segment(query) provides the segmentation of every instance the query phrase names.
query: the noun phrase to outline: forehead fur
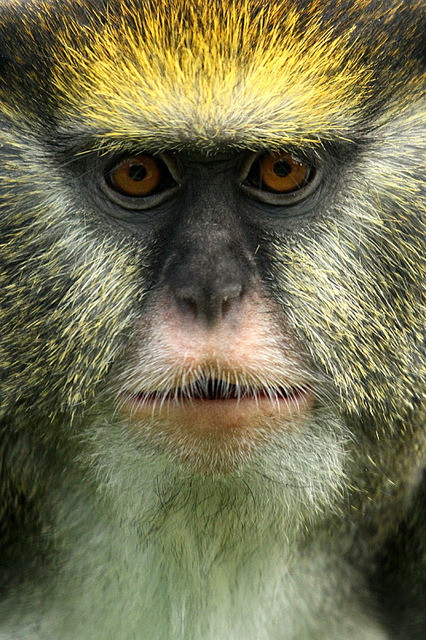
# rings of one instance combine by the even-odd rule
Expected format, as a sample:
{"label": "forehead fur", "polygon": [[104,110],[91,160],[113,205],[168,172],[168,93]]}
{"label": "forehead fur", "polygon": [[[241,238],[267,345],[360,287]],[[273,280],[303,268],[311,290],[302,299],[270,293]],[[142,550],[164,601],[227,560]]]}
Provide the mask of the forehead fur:
{"label": "forehead fur", "polygon": [[[307,143],[346,135],[357,121],[371,91],[373,72],[367,61],[363,39],[360,35],[362,10],[370,4],[367,0],[335,1],[330,13],[330,3],[314,0],[302,8],[290,0],[281,0],[270,4],[255,0],[157,0],[153,2],[115,2],[101,25],[82,24],[67,14],[53,49],[53,86],[59,100],[60,118],[65,128],[116,141],[134,139],[149,147],[179,148],[190,143],[207,150],[222,145],[255,148]],[[385,31],[374,35],[377,52],[384,45]],[[389,7],[383,21],[391,20],[393,11]]]}

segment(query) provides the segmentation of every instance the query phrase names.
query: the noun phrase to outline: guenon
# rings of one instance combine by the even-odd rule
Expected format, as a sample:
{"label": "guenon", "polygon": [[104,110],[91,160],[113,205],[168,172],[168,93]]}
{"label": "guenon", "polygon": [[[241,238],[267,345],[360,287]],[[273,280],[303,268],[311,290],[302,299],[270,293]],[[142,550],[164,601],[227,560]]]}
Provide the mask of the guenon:
{"label": "guenon", "polygon": [[1,640],[420,640],[426,637],[425,509],[422,477],[425,460],[425,251],[425,182],[424,1],[416,0],[6,0],[0,4],[0,445]]}

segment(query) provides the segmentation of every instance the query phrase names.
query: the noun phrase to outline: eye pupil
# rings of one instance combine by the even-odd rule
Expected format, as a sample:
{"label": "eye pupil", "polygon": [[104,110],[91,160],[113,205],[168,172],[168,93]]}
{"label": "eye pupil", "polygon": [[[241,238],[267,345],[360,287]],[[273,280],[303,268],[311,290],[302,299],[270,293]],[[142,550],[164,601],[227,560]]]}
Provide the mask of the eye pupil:
{"label": "eye pupil", "polygon": [[280,160],[274,164],[273,170],[275,174],[279,177],[285,177],[289,175],[291,173],[292,169],[291,165],[287,162],[282,159]]}
{"label": "eye pupil", "polygon": [[129,176],[132,180],[137,181],[141,181],[145,179],[147,175],[147,169],[141,164],[134,164],[129,167],[128,173],[129,171]]}

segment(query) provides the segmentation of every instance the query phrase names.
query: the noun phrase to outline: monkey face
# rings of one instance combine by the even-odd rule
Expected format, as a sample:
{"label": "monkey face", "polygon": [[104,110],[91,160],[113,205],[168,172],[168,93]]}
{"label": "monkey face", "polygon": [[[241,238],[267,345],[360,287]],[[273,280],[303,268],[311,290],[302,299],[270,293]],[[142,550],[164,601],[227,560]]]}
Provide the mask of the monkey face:
{"label": "monkey face", "polygon": [[[20,16],[40,51],[38,63],[45,72],[32,68],[33,49],[5,37],[2,107],[4,148],[3,181],[2,309],[4,362],[3,411],[31,412],[34,423],[68,424],[95,437],[101,421],[115,437],[147,452],[201,474],[240,473],[249,468],[275,469],[284,483],[295,477],[337,489],[344,474],[364,473],[378,482],[373,460],[381,438],[392,452],[404,424],[418,423],[422,369],[422,255],[420,164],[417,148],[423,124],[418,110],[407,117],[406,99],[419,77],[416,47],[391,13],[379,37],[355,38],[354,24],[370,35],[370,19],[362,3],[330,13],[308,3],[297,15],[286,2],[278,3],[275,14],[253,2],[193,3],[181,3],[176,26],[164,19],[170,10],[136,2],[132,13],[126,3],[110,3],[108,20],[76,1],[76,17],[71,29],[60,12],[47,11],[44,22],[30,6]],[[49,438],[69,437],[69,430],[51,428]],[[23,331],[13,331],[17,317],[22,318]],[[381,475],[396,475],[398,464]],[[43,75],[43,86],[30,81]],[[54,47],[49,34],[58,33]]]}
{"label": "monkey face", "polygon": [[[313,401],[312,377],[303,350],[287,320],[264,287],[261,272],[265,254],[258,243],[266,224],[286,226],[285,221],[277,221],[277,206],[306,198],[312,190],[308,165],[301,177],[282,157],[292,161],[290,154],[256,155],[239,154],[234,157],[199,158],[175,155],[160,161],[142,154],[112,165],[103,178],[103,192],[118,210],[117,220],[125,209],[126,227],[153,243],[151,270],[152,284],[142,305],[131,348],[124,358],[117,394],[119,406],[134,433],[166,448],[201,471],[225,471],[242,464],[272,431],[300,428]],[[142,189],[152,167],[163,174],[148,195],[135,196],[133,192]],[[262,167],[273,159],[276,170],[271,178]],[[275,176],[275,191],[263,183],[262,170],[272,184]],[[275,198],[268,214],[263,201]],[[297,172],[306,165],[294,162]],[[167,164],[171,167],[172,181],[167,174]],[[131,171],[141,180],[129,179]]]}

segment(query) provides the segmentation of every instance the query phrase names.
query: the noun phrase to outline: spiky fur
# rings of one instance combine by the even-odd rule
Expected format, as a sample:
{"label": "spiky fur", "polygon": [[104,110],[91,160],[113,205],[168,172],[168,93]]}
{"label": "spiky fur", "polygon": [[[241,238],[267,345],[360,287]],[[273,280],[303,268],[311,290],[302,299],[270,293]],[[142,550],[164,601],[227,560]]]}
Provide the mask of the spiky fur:
{"label": "spiky fur", "polygon": [[[2,4],[0,31],[4,43],[0,87],[2,162],[1,170],[0,377],[2,432],[2,536],[4,556],[1,640],[374,640],[419,638],[423,628],[421,589],[425,579],[420,566],[424,537],[419,488],[425,456],[424,405],[424,100],[421,37],[424,8],[420,2],[345,1],[280,2],[179,0],[95,2],[52,1]],[[241,453],[235,473],[201,477],[179,458],[133,436],[117,412],[116,384],[139,373],[124,364],[137,343],[145,346],[141,364],[157,380],[166,375],[155,350],[155,327],[150,319],[150,263],[157,247],[119,232],[81,192],[83,170],[71,171],[77,160],[135,148],[151,151],[214,153],[286,148],[333,159],[335,172],[326,176],[332,193],[316,205],[320,213],[287,239],[268,235],[268,256],[260,252],[275,299],[303,344],[312,380],[317,382],[317,408],[308,430],[277,434],[271,439],[259,432],[260,450]],[[277,368],[273,349],[265,345],[265,370]],[[240,383],[253,386],[254,372],[247,369]],[[393,552],[403,567],[390,567]],[[261,382],[274,393],[266,373]],[[135,330],[142,314],[145,326]]]}

